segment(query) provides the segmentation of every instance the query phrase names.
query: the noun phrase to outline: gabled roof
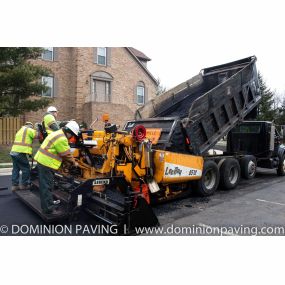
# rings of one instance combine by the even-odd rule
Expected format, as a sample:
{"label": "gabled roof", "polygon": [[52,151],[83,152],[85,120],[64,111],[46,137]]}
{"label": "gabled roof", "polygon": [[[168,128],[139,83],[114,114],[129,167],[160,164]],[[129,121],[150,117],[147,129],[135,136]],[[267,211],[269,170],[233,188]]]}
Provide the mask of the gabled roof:
{"label": "gabled roof", "polygon": [[[125,48],[131,55],[138,64],[143,70],[151,79],[157,86],[158,84],[158,82],[157,81],[147,68],[146,68],[135,54],[133,51],[134,50],[138,51],[137,50],[133,48],[125,47]],[[144,53],[139,52],[142,54]]]}
{"label": "gabled roof", "polygon": [[129,48],[138,59],[145,61],[150,61],[152,60],[148,57],[142,52],[132,47],[129,47]]}

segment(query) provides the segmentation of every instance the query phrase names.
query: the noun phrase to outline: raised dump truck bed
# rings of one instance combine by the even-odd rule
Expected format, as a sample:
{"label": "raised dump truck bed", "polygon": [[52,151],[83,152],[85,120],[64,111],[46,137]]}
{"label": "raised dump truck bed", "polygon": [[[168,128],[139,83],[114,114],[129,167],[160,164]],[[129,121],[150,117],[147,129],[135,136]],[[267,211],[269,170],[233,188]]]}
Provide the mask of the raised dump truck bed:
{"label": "raised dump truck bed", "polygon": [[[168,141],[165,145],[165,149],[170,148],[181,150],[181,144],[185,144],[189,151],[195,154],[204,154],[235,126],[246,117],[254,118],[257,105],[260,103],[261,97],[255,63],[257,58],[253,56],[225,64],[207,68],[201,70],[199,74],[152,100],[136,111],[136,121],[128,122],[125,127],[126,130],[130,124],[150,123],[149,118],[157,118],[153,122],[163,121],[169,117],[176,117],[175,129],[170,132],[168,137]],[[178,140],[171,137],[173,135],[180,138],[184,137],[185,141]]]}

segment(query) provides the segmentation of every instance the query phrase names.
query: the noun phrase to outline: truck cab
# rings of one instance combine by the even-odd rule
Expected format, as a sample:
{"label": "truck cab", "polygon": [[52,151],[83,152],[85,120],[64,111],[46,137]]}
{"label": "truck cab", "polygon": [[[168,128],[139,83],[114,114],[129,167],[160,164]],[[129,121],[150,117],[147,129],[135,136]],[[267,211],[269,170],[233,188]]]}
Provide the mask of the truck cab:
{"label": "truck cab", "polygon": [[227,153],[234,155],[253,155],[256,159],[258,167],[269,168],[277,168],[280,163],[284,160],[284,154],[285,146],[281,143],[283,142],[283,138],[277,129],[277,127],[273,122],[265,121],[245,121],[235,127],[228,133],[227,140]]}

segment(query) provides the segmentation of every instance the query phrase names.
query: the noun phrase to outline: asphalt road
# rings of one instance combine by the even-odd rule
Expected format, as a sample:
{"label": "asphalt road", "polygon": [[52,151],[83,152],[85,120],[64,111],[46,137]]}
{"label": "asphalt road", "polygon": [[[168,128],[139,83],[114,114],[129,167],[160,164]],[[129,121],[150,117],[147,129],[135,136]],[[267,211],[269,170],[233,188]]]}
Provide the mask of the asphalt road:
{"label": "asphalt road", "polygon": [[[0,176],[0,187],[8,187],[8,190],[4,190],[0,191],[0,236],[1,234],[1,224],[9,227],[9,232],[11,235],[11,225],[46,225],[43,221],[38,215],[22,202],[18,198],[16,195],[11,192],[11,175],[7,175],[3,176]],[[79,235],[84,234],[93,234],[87,229],[84,233],[84,225],[98,225],[98,222],[88,215],[84,213],[82,213],[79,218],[80,219],[71,223],[74,227],[78,224],[81,228],[78,232]],[[102,234],[96,229],[96,235]],[[55,233],[61,235],[65,235],[64,231],[63,233]],[[66,232],[67,236],[70,232]],[[71,232],[74,234],[74,231]],[[17,229],[17,227],[14,228]]]}
{"label": "asphalt road", "polygon": [[285,226],[285,177],[278,177],[275,170],[259,169],[256,178],[251,180],[242,180],[236,189],[228,191],[219,190],[212,196],[208,198],[195,197],[191,197],[156,207],[156,213],[162,225],[168,225],[172,224],[175,226],[196,225],[200,225],[208,227],[251,226],[257,227],[280,226]]}
{"label": "asphalt road", "polygon": [[0,224],[10,225],[13,224],[43,224],[42,220],[37,216],[28,208],[12,193],[10,189],[11,185],[11,176],[0,176],[0,187],[9,187],[9,190],[0,191]]}
{"label": "asphalt road", "polygon": [[[275,170],[265,170],[259,169],[256,178],[252,180],[242,180],[237,188],[233,190],[227,191],[218,190],[215,195],[208,198],[204,198],[192,196],[153,207],[162,227],[166,227],[170,225],[178,226],[201,225],[205,227],[230,226],[238,226],[242,225],[259,226],[285,225],[285,177],[277,177]],[[43,224],[42,220],[31,210],[18,199],[10,190],[0,191],[0,224],[10,225],[15,224],[19,225],[24,224]],[[10,176],[0,176],[0,187],[10,186]],[[83,216],[77,223],[84,224],[92,223],[97,224],[91,218]]]}

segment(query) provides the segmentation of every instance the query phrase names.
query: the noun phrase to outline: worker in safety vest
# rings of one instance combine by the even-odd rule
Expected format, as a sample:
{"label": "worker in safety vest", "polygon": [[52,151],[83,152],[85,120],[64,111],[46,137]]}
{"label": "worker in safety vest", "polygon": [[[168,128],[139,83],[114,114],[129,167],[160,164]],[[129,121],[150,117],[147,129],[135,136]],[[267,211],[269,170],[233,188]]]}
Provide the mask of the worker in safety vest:
{"label": "worker in safety vest", "polygon": [[47,112],[44,116],[43,119],[43,127],[45,131],[46,131],[48,135],[54,131],[56,131],[60,129],[60,128],[56,120],[58,113],[57,108],[53,106],[49,106],[51,107],[48,107]]}
{"label": "worker in safety vest", "polygon": [[[26,190],[30,188],[30,167],[27,155],[32,155],[32,145],[33,141],[37,136],[37,132],[33,128],[33,123],[27,121],[24,126],[22,126],[20,130],[16,133],[14,143],[11,150],[10,154],[13,162],[12,179],[12,191],[19,190]],[[22,173],[22,183],[19,187],[20,170]]]}
{"label": "worker in safety vest", "polygon": [[54,178],[54,171],[59,169],[62,164],[62,162],[66,162],[70,165],[78,166],[78,163],[74,159],[71,152],[68,140],[74,136],[78,137],[79,133],[79,125],[74,121],[70,121],[63,128],[48,135],[44,141],[36,154],[34,158],[37,162],[39,178],[39,189],[40,193],[41,205],[42,209],[45,214],[58,214],[54,206],[61,202],[59,200],[55,201],[53,200],[51,192],[53,190]]}

